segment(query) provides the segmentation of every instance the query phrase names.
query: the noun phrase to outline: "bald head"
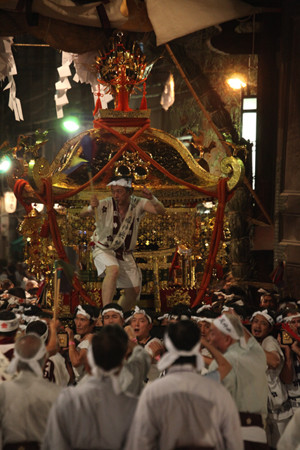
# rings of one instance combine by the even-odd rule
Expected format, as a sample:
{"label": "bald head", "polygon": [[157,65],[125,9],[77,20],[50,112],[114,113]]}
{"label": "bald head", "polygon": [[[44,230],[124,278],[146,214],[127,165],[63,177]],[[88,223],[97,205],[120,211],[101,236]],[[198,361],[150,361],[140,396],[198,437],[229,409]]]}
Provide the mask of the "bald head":
{"label": "bald head", "polygon": [[213,321],[209,334],[209,340],[217,349],[223,353],[234,343],[242,338],[244,333],[244,330],[239,318],[231,314],[226,313],[221,316]]}

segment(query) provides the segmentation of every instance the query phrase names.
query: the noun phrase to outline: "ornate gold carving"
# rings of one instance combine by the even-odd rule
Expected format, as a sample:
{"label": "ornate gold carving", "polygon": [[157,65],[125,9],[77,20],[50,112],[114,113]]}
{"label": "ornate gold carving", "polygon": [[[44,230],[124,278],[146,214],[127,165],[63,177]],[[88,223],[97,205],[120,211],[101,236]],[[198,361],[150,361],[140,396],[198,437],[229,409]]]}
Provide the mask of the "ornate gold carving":
{"label": "ornate gold carving", "polygon": [[230,177],[227,183],[227,184],[229,191],[230,191],[237,187],[242,182],[245,175],[245,171],[243,163],[240,159],[239,159],[232,156],[224,158],[221,162],[221,169],[222,173],[223,173]]}
{"label": "ornate gold carving", "polygon": [[[120,176],[132,176],[135,181],[143,181],[147,179],[149,172],[150,162],[145,162],[147,161],[142,160],[137,152],[132,152],[128,151],[123,154],[121,159],[115,164],[115,175]],[[149,156],[152,157],[151,153]]]}
{"label": "ornate gold carving", "polygon": [[24,236],[30,236],[38,232],[44,220],[44,218],[34,207],[30,212],[24,219],[21,223],[18,228],[18,231]]}
{"label": "ornate gold carving", "polygon": [[186,290],[182,289],[178,289],[180,290],[175,290],[172,294],[166,297],[167,301],[167,306],[170,308],[180,303],[181,304],[185,304],[189,306],[190,306],[191,299],[189,294]]}
{"label": "ornate gold carving", "polygon": [[120,119],[141,118],[150,118],[151,113],[151,109],[143,110],[123,111],[119,111],[108,109],[100,109],[99,111],[99,115],[101,118]]}

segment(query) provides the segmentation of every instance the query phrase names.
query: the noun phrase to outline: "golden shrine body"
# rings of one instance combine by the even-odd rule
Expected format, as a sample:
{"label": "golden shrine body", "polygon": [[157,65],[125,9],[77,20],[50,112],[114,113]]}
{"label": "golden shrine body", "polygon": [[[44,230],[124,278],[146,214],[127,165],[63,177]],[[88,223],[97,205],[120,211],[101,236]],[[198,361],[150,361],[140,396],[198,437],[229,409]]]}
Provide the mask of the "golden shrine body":
{"label": "golden shrine body", "polygon": [[[110,195],[107,185],[113,176],[118,175],[132,177],[135,196],[140,196],[142,187],[146,186],[167,207],[167,214],[163,216],[146,214],[140,225],[138,242],[135,254],[143,274],[143,283],[141,301],[154,304],[156,310],[164,310],[180,300],[190,302],[188,291],[198,289],[209,248],[210,239],[214,225],[214,217],[218,201],[217,195],[220,178],[226,178],[227,192],[233,191],[242,180],[244,173],[243,163],[235,157],[225,157],[221,163],[222,177],[214,176],[202,168],[183,143],[168,133],[150,127],[150,110],[142,109],[133,111],[129,109],[127,99],[120,99],[122,82],[113,85],[112,94],[117,95],[115,111],[98,109],[94,116],[94,128],[83,132],[65,143],[51,164],[44,158],[36,158],[34,166],[28,168],[27,179],[29,183],[23,191],[23,199],[27,202],[39,202],[45,188],[44,180],[51,180],[51,197],[54,203],[55,217],[63,246],[69,250],[74,267],[85,290],[99,307],[101,302],[99,291],[102,282],[97,278],[91,255],[89,244],[94,227],[94,219],[78,217],[80,210],[89,204],[90,197],[95,193],[100,200]],[[20,232],[27,240],[27,259],[32,271],[38,275],[50,274],[49,260],[57,260],[57,252],[49,234],[43,237],[41,231],[49,206],[43,216],[34,209],[27,214],[20,228]],[[84,138],[88,138],[92,155],[89,161],[83,144]],[[219,249],[219,259],[224,258],[224,241]],[[125,82],[125,95],[130,91]]]}

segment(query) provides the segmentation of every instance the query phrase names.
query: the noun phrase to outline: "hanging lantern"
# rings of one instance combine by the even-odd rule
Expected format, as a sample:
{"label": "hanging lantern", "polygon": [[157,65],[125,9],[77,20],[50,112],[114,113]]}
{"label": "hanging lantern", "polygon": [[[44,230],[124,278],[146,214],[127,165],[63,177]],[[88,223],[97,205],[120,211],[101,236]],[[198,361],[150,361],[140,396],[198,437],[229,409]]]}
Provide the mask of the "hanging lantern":
{"label": "hanging lantern", "polygon": [[13,192],[9,191],[8,191],[4,193],[4,203],[5,211],[8,213],[13,213],[16,211],[17,201],[17,200]]}
{"label": "hanging lantern", "polygon": [[160,103],[165,111],[167,111],[168,110],[170,106],[172,106],[175,100],[175,87],[174,78],[172,74],[170,74],[164,88],[163,94],[162,94]]}

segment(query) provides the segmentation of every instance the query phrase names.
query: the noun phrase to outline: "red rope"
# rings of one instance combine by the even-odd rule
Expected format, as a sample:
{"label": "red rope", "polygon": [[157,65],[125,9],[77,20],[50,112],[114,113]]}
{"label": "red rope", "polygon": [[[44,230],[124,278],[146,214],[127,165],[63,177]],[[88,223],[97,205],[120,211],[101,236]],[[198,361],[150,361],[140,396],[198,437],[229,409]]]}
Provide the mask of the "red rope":
{"label": "red rope", "polygon": [[[42,179],[44,186],[44,195],[34,192],[39,201],[45,205],[47,213],[50,230],[54,246],[57,252],[59,258],[68,263],[70,263],[65,251],[61,238],[60,232],[56,218],[56,214],[53,207],[54,203],[54,199],[53,195],[52,184],[50,179]],[[30,205],[26,204],[22,198],[22,193],[26,185],[29,185],[29,183],[23,179],[21,180],[17,180],[14,187],[14,192],[16,196],[27,212],[28,213],[32,208],[31,203]],[[85,300],[91,305],[95,306],[95,304],[88,295],[83,288],[80,283],[76,275],[74,275],[73,278],[72,283],[75,289],[82,297]]]}
{"label": "red rope", "polygon": [[281,324],[281,326],[291,337],[299,342],[300,342],[300,336],[291,329],[290,325],[286,323],[287,324]]}
{"label": "red rope", "polygon": [[19,202],[21,203],[25,210],[27,214],[32,210],[32,208],[31,204],[26,203],[23,198],[22,196],[23,194],[23,190],[24,190],[26,186],[30,186],[28,182],[26,180],[20,179],[16,181],[14,187],[14,194]]}
{"label": "red rope", "polygon": [[202,299],[206,291],[210,281],[216,258],[218,250],[223,231],[223,224],[225,207],[227,198],[226,194],[227,186],[227,180],[223,178],[219,181],[218,186],[218,205],[214,227],[211,239],[209,255],[208,258],[199,290],[197,296],[192,305],[193,308],[198,305]]}
{"label": "red rope", "polygon": [[56,196],[55,199],[57,201],[70,197],[76,194],[84,189],[89,186],[91,182],[95,182],[104,172],[108,170],[127,148],[131,140],[135,139],[147,129],[150,125],[149,119],[131,138],[127,138],[108,126],[105,126],[105,121],[99,118],[98,122],[101,123],[101,127],[108,130],[113,134],[117,136],[121,140],[126,142],[102,169],[90,180],[78,188],[67,193]]}
{"label": "red rope", "polygon": [[[64,194],[53,196],[52,186],[49,179],[43,180],[45,187],[45,196],[40,194],[36,194],[40,201],[46,205],[50,229],[54,245],[60,259],[69,262],[62,243],[54,209],[53,208],[54,203],[73,196],[87,187],[93,182],[99,179],[102,174],[112,167],[114,163],[128,148],[137,152],[143,160],[150,162],[153,166],[167,177],[178,184],[183,185],[191,189],[209,196],[218,198],[218,205],[215,223],[212,235],[209,255],[198,294],[192,306],[196,306],[200,301],[205,293],[211,278],[211,276],[223,231],[223,225],[225,205],[229,197],[226,192],[227,188],[227,178],[219,180],[217,193],[208,191],[179,178],[170,173],[154,160],[134,142],[144,131],[150,127],[150,123],[149,119],[130,119],[127,120],[121,119],[99,119],[94,121],[95,128],[102,128],[117,137],[123,144],[121,147],[105,166],[90,180],[78,188]],[[138,131],[130,138],[118,132],[112,126],[132,127],[137,126],[139,127]],[[15,186],[15,194],[25,208],[29,208],[22,199],[22,192],[26,184],[29,184],[24,180],[18,180]],[[73,284],[75,288],[85,300],[92,304],[94,304],[83,289],[77,277],[74,277]]]}
{"label": "red rope", "polygon": [[[134,150],[145,160],[151,162],[152,166],[158,169],[162,173],[170,179],[181,185],[185,186],[192,190],[195,190],[204,194],[211,197],[217,197],[217,193],[205,190],[195,185],[189,183],[171,174],[158,163],[154,160],[135,143],[136,138],[146,130],[150,126],[147,122],[135,135],[130,138],[126,136],[121,134],[110,126],[111,122],[114,124],[118,122],[112,122],[116,119],[109,119],[108,121],[105,119],[99,119],[97,122],[100,127],[106,130],[116,136],[121,141],[125,142],[125,146],[121,148],[125,151],[129,147]],[[132,123],[130,118],[128,121],[122,122],[124,126],[128,126]]]}

